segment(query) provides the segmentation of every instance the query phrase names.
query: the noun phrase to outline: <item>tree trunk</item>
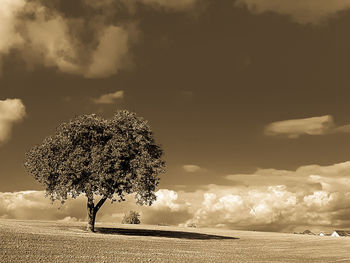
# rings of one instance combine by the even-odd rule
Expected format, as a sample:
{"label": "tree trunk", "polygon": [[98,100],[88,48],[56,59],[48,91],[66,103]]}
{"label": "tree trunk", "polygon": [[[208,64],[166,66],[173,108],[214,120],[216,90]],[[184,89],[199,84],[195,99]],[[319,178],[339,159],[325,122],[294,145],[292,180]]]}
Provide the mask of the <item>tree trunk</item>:
{"label": "tree trunk", "polygon": [[87,230],[90,232],[94,232],[95,219],[96,215],[95,211],[94,206],[93,198],[92,197],[88,197],[87,209],[88,215],[88,223]]}
{"label": "tree trunk", "polygon": [[107,199],[106,197],[102,197],[100,201],[96,204],[96,207],[94,204],[93,194],[87,194],[88,201],[87,203],[88,221],[87,230],[90,232],[95,232],[94,225],[95,227],[95,221],[96,215],[99,210],[106,200]]}

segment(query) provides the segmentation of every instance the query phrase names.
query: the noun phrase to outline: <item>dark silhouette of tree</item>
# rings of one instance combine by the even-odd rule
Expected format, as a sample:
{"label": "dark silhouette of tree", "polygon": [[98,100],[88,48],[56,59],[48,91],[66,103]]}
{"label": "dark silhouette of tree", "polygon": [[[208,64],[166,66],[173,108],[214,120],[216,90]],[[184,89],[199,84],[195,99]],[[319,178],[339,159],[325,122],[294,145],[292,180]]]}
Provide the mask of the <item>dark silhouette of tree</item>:
{"label": "dark silhouette of tree", "polygon": [[[156,198],[154,192],[159,182],[159,174],[164,172],[165,163],[162,159],[163,152],[160,146],[155,143],[152,131],[147,121],[133,113],[124,110],[117,112],[113,118],[107,120],[94,114],[78,116],[67,123],[61,124],[56,130],[55,134],[46,138],[41,145],[36,146],[26,153],[24,167],[35,179],[46,187],[46,195],[53,201],[58,200],[64,203],[69,196],[75,198],[82,194],[86,195],[87,199],[88,221],[88,230],[93,232],[96,214],[107,199],[114,201],[125,201],[125,195],[134,193],[138,204],[143,205],[151,205]],[[100,200],[95,204],[94,200],[100,195]]]}
{"label": "dark silhouette of tree", "polygon": [[122,220],[122,224],[140,224],[140,218],[139,220],[140,214],[138,212],[134,211],[131,211],[127,214],[125,214],[123,219]]}

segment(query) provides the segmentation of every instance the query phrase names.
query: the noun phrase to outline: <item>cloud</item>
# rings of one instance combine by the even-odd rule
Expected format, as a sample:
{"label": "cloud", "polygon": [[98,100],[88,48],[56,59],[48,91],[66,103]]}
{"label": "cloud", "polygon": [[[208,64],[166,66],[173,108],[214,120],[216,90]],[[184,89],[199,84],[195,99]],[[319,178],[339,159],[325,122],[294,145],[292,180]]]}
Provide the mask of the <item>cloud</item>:
{"label": "cloud", "polygon": [[304,196],[303,200],[307,206],[315,206],[320,207],[329,206],[332,201],[336,200],[336,197],[337,193],[329,193],[326,191],[317,191],[312,194],[307,196]]}
{"label": "cloud", "polygon": [[67,21],[62,17],[57,14],[47,17],[47,11],[43,8],[39,8],[36,12],[36,19],[31,21],[27,21],[25,25],[27,36],[27,44],[33,52],[42,57],[42,63],[48,67],[57,67],[61,72],[75,73],[79,73],[80,69],[80,65],[76,62],[77,56],[76,51],[72,40],[69,35],[69,29]]}
{"label": "cloud", "polygon": [[[74,64],[73,60],[75,55],[73,44],[69,38],[68,33],[68,28],[66,20],[56,12],[50,12],[44,7],[38,4],[23,0],[0,0],[1,9],[0,12],[0,32],[1,36],[0,45],[0,58],[5,55],[11,50],[18,50],[22,51],[24,60],[38,60],[38,57],[42,57],[41,63],[48,67],[57,66],[60,71],[67,72],[77,72],[78,66]],[[33,65],[33,61],[29,62]]]}
{"label": "cloud", "polygon": [[226,179],[235,182],[240,187],[258,187],[266,186],[268,181],[268,185],[284,185],[292,191],[304,189],[306,190],[305,194],[323,189],[329,191],[344,191],[346,187],[350,184],[349,180],[350,178],[350,161],[327,166],[313,165],[305,165],[298,168],[294,171],[289,170],[269,169],[257,169],[256,173],[248,174],[235,174],[227,175]]}
{"label": "cloud", "polygon": [[98,8],[109,7],[113,6],[113,4],[114,0],[101,0],[97,1],[93,0],[84,0],[85,4],[94,8]]}
{"label": "cloud", "polygon": [[22,42],[22,39],[19,33],[17,33],[15,28],[16,24],[16,13],[24,6],[25,2],[24,0],[0,0],[0,22],[1,20],[0,27],[0,35],[2,36],[0,40],[0,53],[7,53],[11,47]]}
{"label": "cloud", "polygon": [[174,1],[152,0],[121,0],[117,1],[105,0],[98,1],[84,0],[77,3],[81,11],[78,16],[65,11],[60,4],[61,0],[55,2],[22,0],[0,0],[1,9],[0,14],[0,60],[12,50],[19,53],[25,62],[28,69],[33,70],[42,66],[56,69],[61,72],[78,75],[88,78],[106,78],[116,74],[121,70],[127,68],[132,64],[130,50],[137,41],[138,37],[137,20],[137,4],[144,4],[156,9],[163,9],[181,11],[185,11],[197,1],[193,0],[178,0]]}
{"label": "cloud", "polygon": [[24,0],[15,0],[11,1],[7,0],[0,0],[0,37],[1,35],[0,42],[0,75],[2,74],[2,70],[1,60],[3,56],[9,53],[10,49],[22,43],[23,40],[20,34],[15,30],[16,24],[16,14],[24,5]]}
{"label": "cloud", "polygon": [[[231,192],[226,189],[215,186],[211,186],[208,192],[204,193],[202,205],[195,213],[193,218],[188,222],[193,222],[199,226],[222,227],[241,229],[274,230],[284,230],[285,224],[280,215],[286,214],[291,215],[295,211],[295,207],[297,203],[297,198],[295,194],[286,190],[286,186],[281,185],[269,186],[259,189],[255,188],[247,189],[233,189]],[[274,224],[273,228],[270,224]]]}
{"label": "cloud", "polygon": [[203,171],[206,170],[200,167],[201,166],[190,164],[186,164],[188,165],[183,165],[183,169],[187,172],[190,173],[194,173]]}
{"label": "cloud", "polygon": [[[74,221],[87,221],[86,200],[85,196],[81,195],[76,199],[67,201],[63,206],[58,202],[51,203],[49,199],[45,197],[44,191],[23,191],[19,192],[0,192],[0,218],[17,219],[45,220]],[[141,216],[141,222],[145,224],[166,224],[177,225],[190,219],[191,215],[188,211],[188,205],[179,200],[176,192],[166,189],[161,189],[156,192],[158,199],[152,207],[144,206],[138,206],[132,195],[127,196],[125,202],[119,203],[114,203],[106,202],[102,207],[97,216],[98,222],[108,222],[121,223],[124,214],[132,210],[140,212]]]}
{"label": "cloud", "polygon": [[92,99],[95,104],[112,104],[116,102],[116,100],[121,99],[124,97],[124,92],[122,89],[121,91],[117,91],[113,93],[110,93],[102,95],[98,98],[96,99]]}
{"label": "cloud", "polygon": [[[18,23],[22,23],[23,38],[26,40],[24,45],[19,47],[27,64],[32,68],[42,65],[46,67],[54,67],[62,72],[81,75],[87,78],[104,78],[109,77],[115,74],[121,69],[128,66],[129,46],[137,33],[133,26],[128,24],[116,25],[110,24],[100,18],[97,14],[88,19],[84,17],[76,18],[72,18],[66,17],[55,9],[50,9],[37,3],[27,3],[22,11],[25,15],[18,19]],[[87,34],[91,35],[89,39],[83,36]],[[31,19],[27,18],[30,14],[33,18]]]}
{"label": "cloud", "polygon": [[0,194],[0,217],[5,218],[25,219],[36,220],[42,219],[43,220],[63,220],[68,217],[73,218],[81,218],[85,211],[84,198],[80,197],[76,200],[67,202],[68,203],[61,207],[61,205],[57,202],[51,205],[51,201],[47,198],[44,197],[45,195],[44,191],[23,191],[19,192],[5,192]]}
{"label": "cloud", "polygon": [[22,121],[26,114],[24,105],[20,99],[7,99],[5,100],[0,100],[0,144],[1,144],[7,141],[10,137],[12,129],[14,124],[19,122]]}
{"label": "cloud", "polygon": [[[107,202],[98,213],[98,222],[111,222],[120,223],[125,213],[131,210],[141,212],[141,222],[145,224],[158,224],[181,225],[195,224],[199,227],[220,227],[236,229],[294,232],[309,229],[316,232],[321,231],[330,232],[333,228],[350,228],[350,209],[348,205],[350,201],[350,161],[327,166],[313,165],[302,166],[295,170],[259,169],[253,174],[234,174],[226,176],[228,183],[227,187],[213,184],[200,187],[195,191],[190,192],[161,189],[156,192],[157,200],[151,207],[136,205],[132,195],[128,195],[125,202],[111,204]],[[70,200],[61,207],[59,203],[51,204],[42,191],[25,191],[27,192],[0,193],[0,217],[5,218],[30,219],[42,219],[72,221],[86,221],[86,199],[83,195],[74,200]]]}
{"label": "cloud", "polygon": [[[239,227],[254,227],[258,229],[271,229],[288,231],[292,231],[306,227],[312,228],[316,230],[330,230],[336,227],[345,228],[350,226],[350,217],[343,218],[342,220],[338,220],[338,215],[343,213],[343,209],[348,209],[347,205],[350,200],[350,195],[348,191],[350,184],[350,162],[345,162],[327,166],[313,165],[302,166],[294,171],[271,169],[258,169],[254,174],[239,174],[227,175],[227,179],[235,182],[239,181],[241,183],[230,190],[230,194],[238,194],[242,197],[243,201],[241,208],[245,207],[244,211],[239,211],[231,209],[231,213],[238,212],[242,214],[242,220],[237,221],[231,220],[225,222],[215,218],[207,209],[201,210],[197,212],[198,222],[214,225],[215,224],[235,225]],[[217,192],[223,196],[228,195],[227,189],[213,190]],[[213,202],[216,206],[220,201],[219,197],[215,197]],[[220,212],[224,213],[226,210],[220,208]]]}
{"label": "cloud", "polygon": [[183,199],[181,201],[179,198],[179,194],[173,190],[165,189],[161,189],[156,192],[157,199],[151,207],[146,209],[143,209],[141,214],[143,223],[150,224],[178,225],[189,220],[192,216],[190,209],[190,203]]}
{"label": "cloud", "polygon": [[0,50],[5,51],[3,50],[8,51],[8,48],[15,43],[16,43],[22,40],[21,39],[19,35],[15,32],[15,28],[16,12],[17,12],[23,7],[25,2],[22,0],[16,0],[10,1],[6,0],[2,0],[0,1],[1,5],[0,14],[0,19],[2,23],[0,25],[0,31],[2,35],[5,35],[9,37],[7,38],[1,38],[0,43]]}
{"label": "cloud", "polygon": [[128,43],[129,33],[124,29],[120,27],[115,26],[111,26],[105,29],[99,41],[99,45],[92,55],[92,61],[88,68],[88,69],[84,76],[88,78],[99,78],[108,77],[117,73],[122,67],[122,65],[126,64],[122,62],[127,58],[128,50]]}
{"label": "cloud", "polygon": [[279,135],[286,136],[289,138],[297,138],[303,135],[321,135],[335,133],[346,133],[350,132],[350,125],[336,126],[333,117],[330,115],[325,115],[325,116],[297,119],[288,120],[275,122],[268,124],[265,128],[265,134],[272,136]]}
{"label": "cloud", "polygon": [[157,198],[156,202],[154,202],[153,206],[155,209],[159,209],[168,208],[172,211],[177,211],[180,209],[180,205],[175,202],[178,200],[178,194],[174,191],[166,189],[160,189],[156,194]]}
{"label": "cloud", "polygon": [[[126,6],[129,10],[135,13],[138,8],[140,4],[145,5],[151,7],[155,9],[161,9],[169,11],[184,11],[193,8],[198,1],[199,0],[119,0],[119,7],[122,5]],[[117,1],[109,0],[102,0],[98,1],[90,0],[84,0],[85,4],[94,8],[114,8]]]}
{"label": "cloud", "polygon": [[235,185],[228,186],[209,185],[191,194],[190,200],[201,200],[201,204],[191,203],[193,218],[184,224],[194,223],[199,226],[222,227],[237,229],[246,229],[293,232],[311,229],[316,232],[322,230],[328,232],[335,228],[350,228],[350,216],[344,211],[349,211],[348,205],[350,201],[349,189],[350,185],[350,161],[327,166],[313,165],[302,166],[295,170],[259,169],[253,174],[233,174],[225,177]]}
{"label": "cloud", "polygon": [[286,0],[282,1],[278,0],[238,0],[235,2],[235,6],[242,6],[247,7],[250,11],[254,13],[259,14],[267,12],[272,12],[288,16],[294,21],[301,24],[317,24],[337,14],[350,8],[350,2],[347,0],[304,0],[300,1],[290,0]]}
{"label": "cloud", "polygon": [[60,220],[57,221],[61,222],[76,222],[79,220],[77,218],[68,216]]}
{"label": "cloud", "polygon": [[197,1],[198,0],[171,0],[173,1],[165,0],[137,0],[140,2],[144,4],[151,5],[156,7],[160,7],[169,9],[182,10],[190,8],[194,6]]}

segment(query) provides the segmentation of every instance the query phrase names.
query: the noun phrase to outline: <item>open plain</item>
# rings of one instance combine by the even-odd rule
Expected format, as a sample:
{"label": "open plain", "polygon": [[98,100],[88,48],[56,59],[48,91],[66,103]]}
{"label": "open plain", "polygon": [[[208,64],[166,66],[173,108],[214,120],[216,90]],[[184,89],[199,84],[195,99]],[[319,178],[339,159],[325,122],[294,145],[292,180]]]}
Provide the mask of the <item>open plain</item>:
{"label": "open plain", "polygon": [[48,221],[27,221],[0,219],[0,259],[1,263],[14,262],[129,262],[264,262],[350,262],[350,238],[337,238],[290,234],[265,232],[225,230],[221,229],[210,229],[186,228],[162,226],[103,224],[97,224],[97,233],[89,233],[85,231],[85,223],[77,222],[72,223]]}

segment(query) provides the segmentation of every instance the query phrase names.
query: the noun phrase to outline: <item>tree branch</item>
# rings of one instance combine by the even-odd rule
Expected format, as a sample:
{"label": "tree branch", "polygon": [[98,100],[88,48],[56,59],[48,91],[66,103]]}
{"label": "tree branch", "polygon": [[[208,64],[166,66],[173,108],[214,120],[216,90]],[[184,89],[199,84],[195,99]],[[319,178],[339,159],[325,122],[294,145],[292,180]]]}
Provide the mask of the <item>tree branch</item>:
{"label": "tree branch", "polygon": [[96,214],[98,211],[107,199],[107,197],[102,197],[98,203],[96,205],[94,209]]}

